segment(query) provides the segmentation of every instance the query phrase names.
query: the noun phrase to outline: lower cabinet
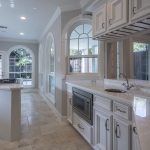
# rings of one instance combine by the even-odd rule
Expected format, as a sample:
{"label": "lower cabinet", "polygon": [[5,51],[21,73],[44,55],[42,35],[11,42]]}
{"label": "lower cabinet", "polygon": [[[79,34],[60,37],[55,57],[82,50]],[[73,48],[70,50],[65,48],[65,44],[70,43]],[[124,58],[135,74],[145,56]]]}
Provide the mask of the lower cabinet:
{"label": "lower cabinet", "polygon": [[92,144],[92,127],[77,115],[78,114],[73,113],[73,125],[76,130],[80,133],[89,144]]}
{"label": "lower cabinet", "polygon": [[131,150],[131,145],[130,140],[131,142],[130,138],[131,140],[131,128],[130,124],[126,123],[122,121],[117,118],[114,117],[113,122],[113,144],[114,150]]}
{"label": "lower cabinet", "polygon": [[113,116],[106,113],[96,108],[94,108],[94,137],[95,149],[100,150],[113,150],[112,139],[113,138],[112,133],[113,130],[112,125],[113,125],[112,122]]}
{"label": "lower cabinet", "polygon": [[139,141],[139,137],[137,131],[137,129],[135,123],[133,123],[132,133],[133,135],[133,150],[141,150],[140,142]]}
{"label": "lower cabinet", "polygon": [[67,94],[67,119],[72,125],[72,94],[68,93]]}

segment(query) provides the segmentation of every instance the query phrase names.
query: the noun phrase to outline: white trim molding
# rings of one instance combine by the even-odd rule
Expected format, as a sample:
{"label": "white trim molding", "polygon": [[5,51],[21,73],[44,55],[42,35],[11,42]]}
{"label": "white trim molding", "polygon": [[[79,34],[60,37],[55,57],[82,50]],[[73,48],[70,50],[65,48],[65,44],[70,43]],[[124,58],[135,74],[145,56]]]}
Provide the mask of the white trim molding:
{"label": "white trim molding", "polygon": [[63,12],[75,10],[81,9],[81,6],[79,2],[74,4],[64,6],[60,6],[61,12]]}
{"label": "white trim molding", "polygon": [[7,51],[6,56],[6,63],[5,61],[6,65],[6,72],[5,73],[7,78],[9,78],[9,57],[11,52],[16,49],[21,48],[26,50],[30,52],[32,57],[32,85],[30,86],[25,86],[25,88],[34,88],[35,86],[35,56],[33,52],[30,48],[23,45],[17,45],[12,47]]}
{"label": "white trim molding", "polygon": [[56,20],[61,13],[61,10],[59,6],[54,13],[51,19],[47,25],[39,39],[39,43],[40,42],[48,31]]}
{"label": "white trim molding", "polygon": [[0,38],[0,41],[13,42],[27,43],[34,43],[38,44],[39,43],[38,40],[30,40],[18,39],[4,38]]}
{"label": "white trim molding", "polygon": [[80,3],[82,9],[90,0],[81,0],[81,2]]}

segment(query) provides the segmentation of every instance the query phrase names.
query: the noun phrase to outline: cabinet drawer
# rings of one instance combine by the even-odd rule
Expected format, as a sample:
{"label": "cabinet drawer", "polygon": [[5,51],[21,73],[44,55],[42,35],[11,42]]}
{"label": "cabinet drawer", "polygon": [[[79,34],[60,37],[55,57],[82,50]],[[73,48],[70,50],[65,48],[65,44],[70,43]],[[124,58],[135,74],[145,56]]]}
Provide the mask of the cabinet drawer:
{"label": "cabinet drawer", "polygon": [[130,119],[131,117],[130,118],[131,113],[130,115],[130,109],[132,109],[128,106],[115,102],[114,103],[114,110],[115,114],[116,114],[126,119]]}
{"label": "cabinet drawer", "polygon": [[67,92],[72,93],[72,87],[68,85],[67,88]]}
{"label": "cabinet drawer", "polygon": [[90,143],[88,144],[91,144],[92,131],[92,127],[89,125],[82,119],[77,115],[74,113],[73,114],[73,125],[76,130],[83,136],[85,140],[88,140],[86,141]]}
{"label": "cabinet drawer", "polygon": [[95,96],[95,100],[94,104],[97,105],[98,105],[110,111],[112,111],[112,100],[99,96],[95,95],[94,98]]}

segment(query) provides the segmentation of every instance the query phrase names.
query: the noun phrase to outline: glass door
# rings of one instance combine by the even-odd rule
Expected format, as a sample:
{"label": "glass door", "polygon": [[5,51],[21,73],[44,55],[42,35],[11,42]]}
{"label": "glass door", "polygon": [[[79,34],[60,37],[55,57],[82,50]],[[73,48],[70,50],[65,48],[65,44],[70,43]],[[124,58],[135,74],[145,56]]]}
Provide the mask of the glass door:
{"label": "glass door", "polygon": [[0,52],[0,79],[4,78],[4,52]]}

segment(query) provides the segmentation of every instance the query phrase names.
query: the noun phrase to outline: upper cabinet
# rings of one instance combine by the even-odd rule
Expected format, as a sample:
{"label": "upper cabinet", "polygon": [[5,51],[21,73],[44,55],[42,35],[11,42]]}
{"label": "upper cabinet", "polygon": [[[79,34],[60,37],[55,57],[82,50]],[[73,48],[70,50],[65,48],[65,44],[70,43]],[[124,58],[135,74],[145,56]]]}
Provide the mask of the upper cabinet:
{"label": "upper cabinet", "polygon": [[139,19],[139,18],[144,16],[150,14],[150,0],[132,0],[132,4],[133,8],[132,6],[133,9],[132,14],[133,12],[132,16],[132,20]]}
{"label": "upper cabinet", "polygon": [[112,29],[124,24],[128,22],[128,0],[110,0],[108,3],[108,21],[109,29]]}
{"label": "upper cabinet", "polygon": [[107,13],[106,9],[107,11],[107,7],[105,3],[104,5],[100,7],[93,12],[93,35],[96,35],[101,34],[107,31],[107,20],[106,19]]}

